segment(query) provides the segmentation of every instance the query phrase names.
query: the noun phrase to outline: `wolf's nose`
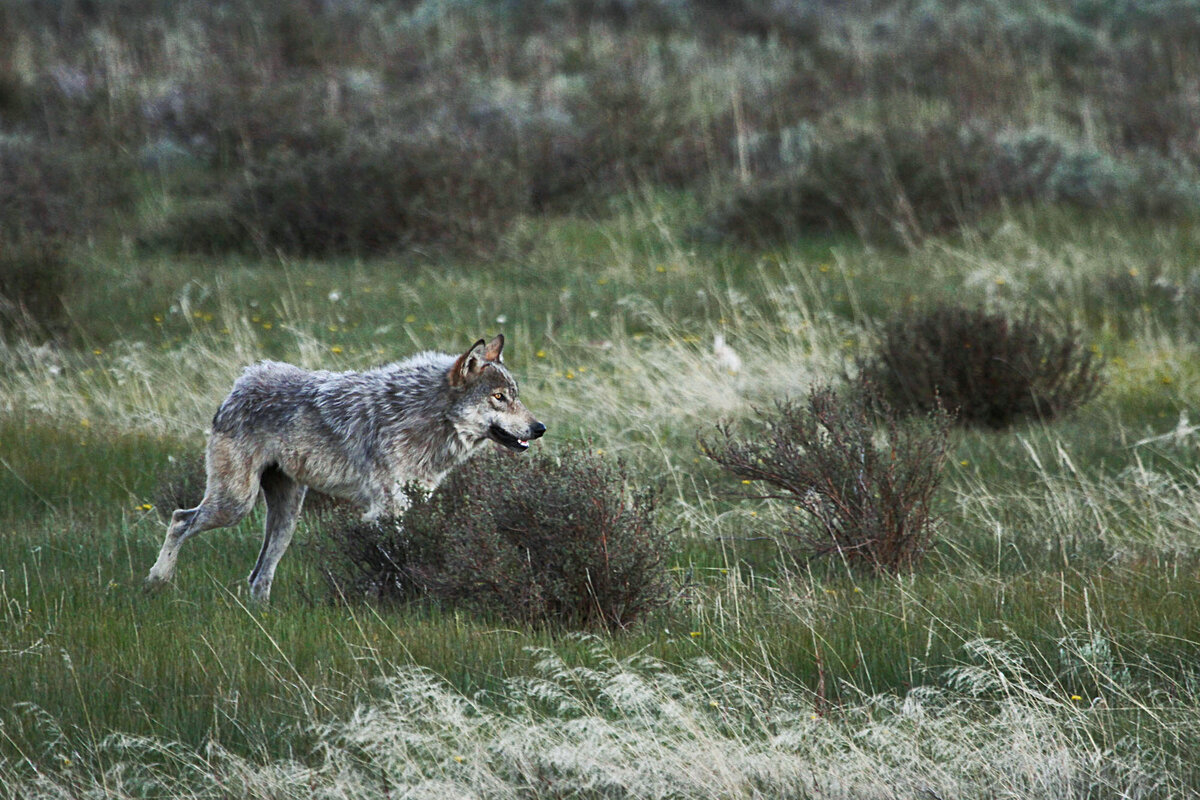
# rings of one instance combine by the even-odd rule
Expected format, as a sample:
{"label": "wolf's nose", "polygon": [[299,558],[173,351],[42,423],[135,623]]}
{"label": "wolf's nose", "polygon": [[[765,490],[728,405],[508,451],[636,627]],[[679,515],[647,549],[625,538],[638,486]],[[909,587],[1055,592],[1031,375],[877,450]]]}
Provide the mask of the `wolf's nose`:
{"label": "wolf's nose", "polygon": [[531,433],[529,437],[531,439],[535,439],[540,437],[546,432],[546,426],[540,422],[535,421],[531,426]]}

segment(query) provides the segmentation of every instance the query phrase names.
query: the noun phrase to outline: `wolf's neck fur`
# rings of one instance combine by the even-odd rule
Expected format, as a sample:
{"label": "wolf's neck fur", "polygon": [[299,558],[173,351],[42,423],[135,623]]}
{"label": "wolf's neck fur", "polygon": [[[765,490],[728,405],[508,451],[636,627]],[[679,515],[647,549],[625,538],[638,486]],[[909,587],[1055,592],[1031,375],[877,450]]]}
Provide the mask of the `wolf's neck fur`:
{"label": "wolf's neck fur", "polygon": [[455,424],[453,413],[456,390],[448,387],[448,373],[455,360],[452,356],[436,353],[423,353],[409,359],[380,368],[378,372],[383,389],[379,398],[379,440],[395,442],[384,456],[399,472],[412,479],[424,482],[439,480],[441,476],[467,458],[483,441],[465,436]]}

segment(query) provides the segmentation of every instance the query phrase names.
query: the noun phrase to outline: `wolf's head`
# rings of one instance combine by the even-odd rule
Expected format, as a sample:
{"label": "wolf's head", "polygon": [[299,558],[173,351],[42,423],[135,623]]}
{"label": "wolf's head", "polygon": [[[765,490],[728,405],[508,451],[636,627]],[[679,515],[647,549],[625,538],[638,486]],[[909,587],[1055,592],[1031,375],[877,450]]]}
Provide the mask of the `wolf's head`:
{"label": "wolf's head", "polygon": [[519,452],[528,449],[530,440],[540,438],[547,428],[533,416],[518,399],[518,388],[515,380],[502,362],[503,335],[499,334],[489,342],[480,339],[453,363],[447,376],[451,388],[462,394],[455,403],[455,424],[460,430],[481,440],[489,438],[510,449]]}

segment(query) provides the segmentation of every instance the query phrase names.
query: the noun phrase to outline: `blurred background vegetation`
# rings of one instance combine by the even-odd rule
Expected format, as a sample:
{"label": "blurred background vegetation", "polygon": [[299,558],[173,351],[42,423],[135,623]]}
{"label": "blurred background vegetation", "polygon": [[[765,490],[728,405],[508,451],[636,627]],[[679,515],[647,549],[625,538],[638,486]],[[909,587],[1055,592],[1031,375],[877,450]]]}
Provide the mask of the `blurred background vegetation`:
{"label": "blurred background vegetation", "polygon": [[[183,252],[312,255],[458,251],[487,257],[518,215],[604,209],[607,200],[644,184],[690,189],[703,200],[693,236],[760,240],[839,228],[904,243],[973,222],[1002,203],[1037,200],[1158,217],[1187,213],[1200,203],[1200,2],[983,1],[821,2],[794,0],[545,0],[382,2],[335,0],[188,2],[64,0],[6,3],[0,10],[0,177],[5,297],[21,296],[43,318],[64,271],[58,241],[92,236],[112,223],[137,247]],[[147,182],[163,189],[153,213],[133,214]],[[30,277],[30,261],[43,263],[41,282]]]}

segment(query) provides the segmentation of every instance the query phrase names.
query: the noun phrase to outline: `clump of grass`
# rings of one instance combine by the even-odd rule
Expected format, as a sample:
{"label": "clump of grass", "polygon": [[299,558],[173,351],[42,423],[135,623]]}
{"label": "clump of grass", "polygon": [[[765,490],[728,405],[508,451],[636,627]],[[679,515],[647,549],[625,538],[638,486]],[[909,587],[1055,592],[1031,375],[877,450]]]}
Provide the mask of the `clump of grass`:
{"label": "clump of grass", "polygon": [[[931,501],[939,486],[949,446],[950,415],[936,407],[923,420],[904,423],[875,395],[868,383],[840,393],[829,386],[812,389],[804,403],[786,401],[778,403],[774,413],[763,415],[760,435],[737,434],[729,424],[720,426],[718,436],[700,440],[702,452],[744,482],[765,484],[769,489],[756,497],[785,501],[795,510],[796,525],[782,535],[799,557],[837,556],[872,570],[894,573],[913,569],[931,543],[937,527]],[[877,437],[880,428],[885,436],[882,442]]]}
{"label": "clump of grass", "polygon": [[[962,502],[958,510],[963,531],[991,532],[1004,538],[1003,559],[1022,569],[1037,561],[1062,565],[1137,563],[1142,560],[1167,562],[1194,559],[1200,551],[1200,501],[1191,488],[1200,477],[1193,465],[1183,469],[1173,450],[1192,447],[1195,433],[1184,416],[1173,431],[1135,443],[1133,461],[1115,474],[1091,474],[1080,467],[1086,456],[1076,442],[1056,440],[1038,446],[1024,442],[1026,460],[1019,461],[1020,480],[1006,476],[968,482],[960,490]],[[977,550],[982,558],[1000,557],[994,540],[990,547],[981,541]]]}
{"label": "clump of grass", "polygon": [[955,412],[960,424],[999,429],[1025,419],[1049,420],[1083,405],[1096,396],[1104,384],[1098,362],[1075,330],[1057,330],[1030,313],[1015,319],[977,307],[939,305],[925,311],[898,314],[884,325],[876,352],[860,361],[861,373],[896,410],[906,413],[927,413],[941,405]]}
{"label": "clump of grass", "polygon": [[400,601],[426,598],[439,603],[461,606],[515,621],[556,627],[612,630],[627,627],[664,602],[666,589],[663,538],[655,523],[655,492],[644,490],[630,492],[624,468],[580,447],[567,447],[555,457],[534,454],[521,458],[494,455],[476,459],[459,469],[430,496],[418,499],[404,515],[372,523],[330,524],[332,562],[341,564],[325,573],[338,596]]}

